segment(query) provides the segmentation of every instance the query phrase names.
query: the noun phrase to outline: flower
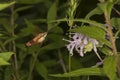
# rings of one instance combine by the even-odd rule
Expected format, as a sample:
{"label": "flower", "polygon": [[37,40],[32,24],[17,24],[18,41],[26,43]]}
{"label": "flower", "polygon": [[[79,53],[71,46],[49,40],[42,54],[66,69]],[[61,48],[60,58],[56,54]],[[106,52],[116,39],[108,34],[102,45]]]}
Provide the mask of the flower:
{"label": "flower", "polygon": [[[84,55],[84,53],[85,53],[92,50],[93,49],[96,54],[100,59],[101,60],[102,60],[97,52],[97,46],[99,43],[97,40],[84,35],[79,33],[70,33],[74,35],[73,36],[72,35],[71,40],[69,40],[63,39],[68,42],[70,43],[66,45],[68,50],[69,51],[71,55],[73,55],[73,51],[74,49],[78,52],[81,57],[85,56]],[[89,47],[89,45],[90,45],[90,46]]]}

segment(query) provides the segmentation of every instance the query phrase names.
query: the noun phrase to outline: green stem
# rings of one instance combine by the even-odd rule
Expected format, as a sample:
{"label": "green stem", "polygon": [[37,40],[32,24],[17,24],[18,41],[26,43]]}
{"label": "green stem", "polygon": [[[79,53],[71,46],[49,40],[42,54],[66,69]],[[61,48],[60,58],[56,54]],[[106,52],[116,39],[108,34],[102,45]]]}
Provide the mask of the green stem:
{"label": "green stem", "polygon": [[[69,54],[69,73],[71,70],[71,61],[72,57],[71,59],[71,54]],[[71,77],[69,77],[69,80],[71,80]]]}
{"label": "green stem", "polygon": [[[77,5],[77,1],[75,0],[69,0],[70,4],[69,11],[68,9],[68,14],[69,20],[68,21],[68,25],[70,28],[68,29],[71,29],[73,27],[74,23],[75,22],[70,20],[73,20],[76,12]],[[69,73],[71,70],[71,54],[69,54]],[[71,34],[69,34],[69,38],[71,38]],[[69,77],[69,80],[71,80],[71,77]]]}
{"label": "green stem", "polygon": [[[16,46],[15,41],[12,41],[12,45],[11,46],[14,53],[15,53],[13,57],[14,59],[14,66],[13,64],[14,73],[16,80],[19,80],[18,65],[17,61],[16,48],[15,44]],[[14,33],[14,23],[15,25],[14,20],[14,5],[12,5],[11,8],[11,17],[10,21],[11,27],[11,36],[12,36],[16,35]]]}

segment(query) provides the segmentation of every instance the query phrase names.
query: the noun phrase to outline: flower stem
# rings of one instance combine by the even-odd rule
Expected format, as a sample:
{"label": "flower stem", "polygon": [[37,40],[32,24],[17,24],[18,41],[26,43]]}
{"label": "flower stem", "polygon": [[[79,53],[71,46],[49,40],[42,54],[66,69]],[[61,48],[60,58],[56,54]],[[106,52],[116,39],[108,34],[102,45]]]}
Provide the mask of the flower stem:
{"label": "flower stem", "polygon": [[[68,24],[70,30],[73,26],[74,24],[74,21],[69,21],[72,20],[73,20],[76,12],[77,4],[78,4],[76,0],[67,0],[70,2],[68,2],[70,6],[68,10],[68,15],[69,19]],[[69,54],[69,73],[71,70],[71,54]],[[71,35],[69,32],[69,37],[70,39]],[[69,80],[71,80],[71,77],[69,77]]]}

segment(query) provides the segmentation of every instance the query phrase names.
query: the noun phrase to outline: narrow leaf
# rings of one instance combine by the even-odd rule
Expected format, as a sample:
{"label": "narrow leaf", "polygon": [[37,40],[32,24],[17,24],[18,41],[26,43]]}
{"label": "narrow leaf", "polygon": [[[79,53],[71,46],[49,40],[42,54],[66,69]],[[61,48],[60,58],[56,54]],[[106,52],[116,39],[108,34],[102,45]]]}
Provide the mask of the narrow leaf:
{"label": "narrow leaf", "polygon": [[48,73],[46,68],[42,63],[38,63],[37,61],[36,67],[35,65],[36,70],[40,76],[41,76],[45,79],[43,80],[47,80]]}
{"label": "narrow leaf", "polygon": [[80,76],[93,75],[105,76],[104,72],[102,68],[84,68],[77,70],[69,72],[70,73],[58,74],[52,74],[49,76],[60,77],[76,77]]}
{"label": "narrow leaf", "polygon": [[107,31],[107,30],[104,25],[104,24],[96,22],[96,21],[84,19],[75,19],[71,20],[64,18],[66,19],[63,19],[53,20],[48,23],[58,22],[65,21],[69,21],[80,22],[87,23],[94,26],[98,27],[106,31]]}
{"label": "narrow leaf", "polygon": [[15,2],[14,0],[13,2],[7,3],[0,3],[0,11],[16,3]]}
{"label": "narrow leaf", "polygon": [[0,56],[0,66],[5,65],[9,65],[9,63],[2,58]]}
{"label": "narrow leaf", "polygon": [[112,26],[116,28],[120,29],[120,18],[112,18],[111,21]]}
{"label": "narrow leaf", "polygon": [[44,2],[44,0],[18,0],[17,3],[22,4],[34,4],[42,2]]}
{"label": "narrow leaf", "polygon": [[99,15],[103,14],[103,11],[98,7],[96,7],[96,8],[92,10],[86,15],[85,19],[88,19],[92,16],[98,14]]}
{"label": "narrow leaf", "polygon": [[[55,20],[56,18],[57,12],[57,8],[58,0],[55,0],[57,1],[53,3],[48,12],[47,19],[48,22],[52,20]],[[48,30],[52,28],[54,25],[52,23],[48,23]]]}
{"label": "narrow leaf", "polygon": [[3,52],[1,53],[0,54],[0,58],[2,58],[6,61],[8,61],[10,58],[14,53],[12,52]]}
{"label": "narrow leaf", "polygon": [[12,36],[14,37],[10,37],[3,43],[3,47],[4,46],[9,43],[13,41],[19,37],[15,36]]}
{"label": "narrow leaf", "polygon": [[100,9],[104,12],[107,8],[107,3],[105,2],[103,3],[99,3],[97,4]]}
{"label": "narrow leaf", "polygon": [[56,16],[57,8],[57,1],[53,3],[48,12],[47,19],[47,21],[54,20],[55,20]]}
{"label": "narrow leaf", "polygon": [[18,8],[13,12],[15,13],[19,11],[27,10],[28,9],[34,7],[32,6],[25,6],[23,7]]}
{"label": "narrow leaf", "polygon": [[106,47],[100,47],[99,50],[106,55],[110,55],[108,56],[113,55],[113,53],[110,48]]}
{"label": "narrow leaf", "polygon": [[110,2],[109,2],[107,6],[108,15],[111,16],[111,12],[113,8],[114,4]]}
{"label": "narrow leaf", "polygon": [[24,36],[22,37],[27,36],[33,33],[35,29],[35,26],[30,22],[31,21],[25,20],[27,27],[21,30],[19,34],[17,35],[22,36]]}
{"label": "narrow leaf", "polygon": [[0,53],[0,65],[9,65],[9,63],[7,62],[14,53],[12,52],[2,52],[4,53]]}
{"label": "narrow leaf", "polygon": [[59,42],[57,42],[51,43],[41,48],[40,50],[49,50],[58,49],[65,46],[65,42],[63,41]]}

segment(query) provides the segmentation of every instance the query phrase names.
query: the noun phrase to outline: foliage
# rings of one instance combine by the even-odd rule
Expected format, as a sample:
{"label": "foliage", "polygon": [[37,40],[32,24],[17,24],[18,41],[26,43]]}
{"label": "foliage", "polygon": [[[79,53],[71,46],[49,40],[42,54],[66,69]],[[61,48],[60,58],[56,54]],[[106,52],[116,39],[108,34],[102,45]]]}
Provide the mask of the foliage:
{"label": "foliage", "polygon": [[2,52],[4,53],[0,53],[0,65],[8,65],[11,64],[7,62],[11,57],[14,53],[12,52]]}
{"label": "foliage", "polygon": [[15,1],[8,3],[1,3],[0,6],[0,11],[10,6],[11,5],[15,4]]}
{"label": "foliage", "polygon": [[[0,1],[0,46],[0,80],[57,80],[55,79],[62,80],[120,80],[120,50],[119,46],[120,42],[120,20],[119,16],[120,16],[119,8],[120,0],[99,0],[99,2],[95,0],[11,0],[7,0],[3,1]],[[81,43],[78,37],[78,42],[76,41],[78,45],[76,49],[72,49],[75,45],[75,40],[72,40],[76,37],[72,37],[77,33],[84,35],[82,38],[80,37]],[[79,47],[82,48],[85,54],[82,58],[75,50],[82,50],[77,48]],[[73,51],[73,56],[69,55],[68,43],[66,41],[73,43],[70,47]],[[94,43],[87,41],[88,43],[84,40],[91,40],[91,38],[96,40],[100,43],[96,46]],[[37,34],[46,32],[47,36],[40,36]],[[45,40],[42,42],[38,41],[42,38],[40,37],[45,37]],[[34,44],[35,45],[27,46],[25,43]],[[81,45],[85,43],[85,46]]]}

